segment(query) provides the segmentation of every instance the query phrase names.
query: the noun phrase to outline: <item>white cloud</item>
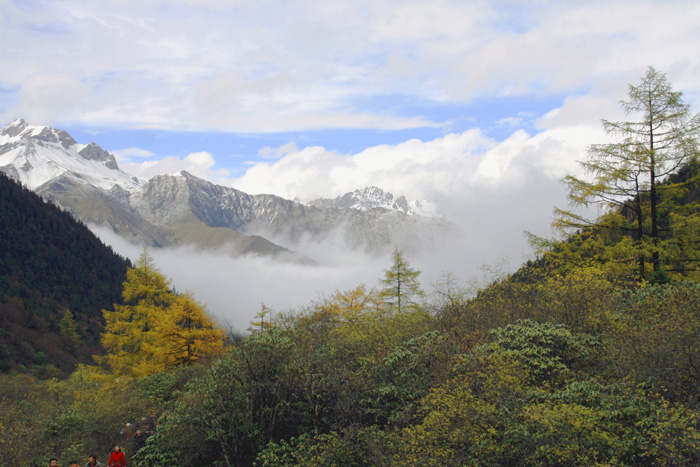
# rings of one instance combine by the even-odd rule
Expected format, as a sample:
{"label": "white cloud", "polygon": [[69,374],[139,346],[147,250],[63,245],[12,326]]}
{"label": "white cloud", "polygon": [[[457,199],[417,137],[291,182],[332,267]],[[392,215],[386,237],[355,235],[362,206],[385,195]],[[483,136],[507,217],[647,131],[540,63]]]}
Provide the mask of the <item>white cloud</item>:
{"label": "white cloud", "polygon": [[499,126],[514,127],[520,126],[522,122],[522,118],[518,117],[508,117],[500,119],[496,122]]}
{"label": "white cloud", "polygon": [[157,155],[151,151],[145,149],[134,147],[130,147],[132,148],[127,148],[115,150],[108,151],[113,154],[118,161],[124,161],[128,162],[132,159],[146,159],[151,158]]}
{"label": "white cloud", "polygon": [[[229,171],[225,169],[214,169],[215,161],[212,155],[207,152],[203,151],[189,154],[182,159],[176,156],[167,156],[161,159],[136,162],[131,158],[120,161],[119,165],[122,170],[143,179],[149,179],[156,175],[167,174],[176,174],[182,171],[186,171],[198,177],[214,181],[227,177],[229,175]],[[123,155],[135,155],[132,153],[123,153]],[[136,156],[141,157],[138,153]]]}
{"label": "white cloud", "polygon": [[273,148],[269,146],[264,147],[258,151],[258,155],[264,159],[269,159],[276,160],[286,155],[294,152],[298,152],[298,148],[295,142],[289,142],[277,148]]}
{"label": "white cloud", "polygon": [[566,174],[577,171],[576,160],[585,157],[585,149],[597,131],[584,126],[567,127],[562,125],[534,135],[518,130],[501,143],[488,138],[478,130],[471,130],[458,134],[449,134],[432,141],[411,140],[395,145],[382,145],[369,148],[355,155],[340,155],[321,147],[309,147],[293,150],[274,162],[261,162],[250,167],[243,176],[230,182],[235,187],[249,193],[268,193],[307,201],[319,197],[333,197],[365,186],[376,185],[397,195],[404,195],[411,199],[431,199],[437,201],[453,198],[469,198],[485,188],[502,189],[510,185],[522,184],[532,170],[552,180],[557,180]]}
{"label": "white cloud", "polygon": [[8,120],[20,115],[51,124],[76,122],[82,125],[257,132],[328,128],[370,128],[397,129],[446,124],[445,119],[390,109],[382,111],[358,103],[397,94],[434,103],[463,102],[476,97],[571,94],[614,82],[632,82],[649,63],[669,72],[673,81],[697,92],[700,7],[688,2],[614,1],[537,3],[373,0],[326,2],[304,0],[274,5],[274,13],[267,2],[243,2],[178,0],[169,2],[118,0],[88,3],[76,0],[58,3],[3,3],[0,19],[0,39],[8,45],[0,58],[0,87],[13,95],[8,107],[0,109],[0,116]]}
{"label": "white cloud", "polygon": [[30,121],[40,123],[50,122],[57,118],[66,108],[71,106],[74,102],[89,98],[92,91],[90,86],[81,82],[73,76],[61,73],[36,73],[28,76],[23,82],[17,97],[21,103],[20,107],[14,110],[17,115],[21,115]]}

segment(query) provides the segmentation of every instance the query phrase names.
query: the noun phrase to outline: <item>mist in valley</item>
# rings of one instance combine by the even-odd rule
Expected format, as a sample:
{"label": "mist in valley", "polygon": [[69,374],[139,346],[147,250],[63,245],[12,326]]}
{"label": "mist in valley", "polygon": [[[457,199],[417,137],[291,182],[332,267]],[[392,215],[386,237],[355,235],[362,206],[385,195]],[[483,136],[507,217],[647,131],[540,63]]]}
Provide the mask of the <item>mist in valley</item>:
{"label": "mist in valley", "polygon": [[[350,248],[344,240],[344,232],[339,231],[326,236],[321,242],[303,239],[292,244],[280,239],[270,239],[315,261],[316,266],[281,262],[269,258],[249,256],[234,258],[216,251],[203,251],[193,247],[151,248],[147,250],[162,273],[171,280],[172,287],[181,292],[190,291],[222,325],[238,333],[245,333],[251,321],[263,303],[277,313],[297,310],[335,292],[352,289],[363,283],[370,288],[379,285],[379,281],[391,264],[391,245],[381,252]],[[473,287],[474,283],[487,283],[498,275],[513,271],[533,256],[523,232],[527,230],[539,235],[550,236],[552,207],[566,204],[565,192],[560,183],[535,170],[530,170],[523,174],[519,182],[475,190],[466,188],[452,196],[435,199],[445,218],[456,224],[456,235],[417,245],[400,245],[411,266],[421,272],[420,281],[426,293],[430,294],[435,284],[448,272],[465,288]],[[143,246],[130,243],[110,230],[92,226],[93,230],[118,253],[135,261],[144,250]]]}

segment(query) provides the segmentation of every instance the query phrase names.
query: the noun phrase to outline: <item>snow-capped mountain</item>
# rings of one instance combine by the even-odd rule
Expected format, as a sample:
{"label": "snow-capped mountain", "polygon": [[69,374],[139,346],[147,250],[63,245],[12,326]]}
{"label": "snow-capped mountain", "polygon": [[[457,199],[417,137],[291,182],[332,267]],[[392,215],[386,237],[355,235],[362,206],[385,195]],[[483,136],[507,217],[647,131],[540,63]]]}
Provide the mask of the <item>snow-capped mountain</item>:
{"label": "snow-capped mountain", "polygon": [[308,205],[327,208],[347,208],[365,211],[377,208],[381,208],[401,212],[408,215],[419,215],[428,217],[432,217],[436,216],[435,208],[429,201],[408,201],[405,196],[394,197],[392,193],[386,192],[380,188],[373,186],[362,189],[358,189],[332,199],[321,198],[311,201]]}
{"label": "snow-capped mountain", "polygon": [[410,203],[402,196],[397,198],[373,186],[331,200],[318,200],[307,205],[272,195],[250,195],[230,187],[216,185],[185,172],[175,175],[160,175],[144,182],[119,170],[115,157],[95,144],[80,145],[66,131],[30,125],[23,120],[16,120],[0,130],[0,170],[67,210],[86,223],[109,228],[132,242],[159,247],[188,244],[207,249],[223,249],[235,256],[249,254],[270,256],[287,261],[304,262],[314,261],[293,252],[301,243],[319,242],[330,238],[341,241],[349,247],[382,252],[396,245],[410,250],[415,245],[433,242],[438,236],[452,233],[452,225],[442,219],[423,215],[427,210],[416,202]]}
{"label": "snow-capped mountain", "polygon": [[0,169],[32,190],[36,190],[44,184],[60,177],[71,177],[77,181],[107,190],[112,188],[116,185],[130,192],[141,184],[140,180],[120,170],[113,155],[104,150],[94,143],[83,145],[76,142],[67,132],[43,126],[33,126],[21,119],[17,119],[0,130]]}
{"label": "snow-capped mountain", "polygon": [[291,249],[302,240],[321,241],[341,231],[343,240],[350,248],[367,248],[378,251],[395,244],[414,245],[424,241],[430,241],[437,235],[451,231],[451,225],[442,219],[406,214],[399,210],[380,207],[363,210],[346,207],[328,207],[308,205],[272,195],[250,195],[233,188],[213,184],[183,171],[175,176],[164,175],[156,176],[134,191],[130,198],[130,204],[143,218],[156,225],[166,225],[181,217],[193,216],[208,226],[229,228],[242,233],[270,238]]}

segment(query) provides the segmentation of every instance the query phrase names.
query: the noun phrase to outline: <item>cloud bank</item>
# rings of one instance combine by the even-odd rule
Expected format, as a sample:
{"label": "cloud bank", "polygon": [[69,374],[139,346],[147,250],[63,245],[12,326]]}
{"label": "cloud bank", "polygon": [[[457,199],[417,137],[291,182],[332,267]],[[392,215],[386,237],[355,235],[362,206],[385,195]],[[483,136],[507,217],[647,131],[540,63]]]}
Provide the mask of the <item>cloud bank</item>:
{"label": "cloud bank", "polygon": [[436,126],[450,128],[449,118],[410,110],[412,103],[441,104],[467,102],[475,98],[566,95],[635,80],[650,63],[667,72],[681,88],[697,90],[700,6],[688,1],[614,1],[522,3],[507,1],[344,0],[329,3],[307,0],[284,2],[106,0],[102,1],[24,2],[9,0],[0,5],[0,38],[7,46],[0,58],[0,118],[9,121],[20,115],[37,124],[82,124],[89,127],[152,128],[246,132],[263,132],[341,128],[403,129]]}

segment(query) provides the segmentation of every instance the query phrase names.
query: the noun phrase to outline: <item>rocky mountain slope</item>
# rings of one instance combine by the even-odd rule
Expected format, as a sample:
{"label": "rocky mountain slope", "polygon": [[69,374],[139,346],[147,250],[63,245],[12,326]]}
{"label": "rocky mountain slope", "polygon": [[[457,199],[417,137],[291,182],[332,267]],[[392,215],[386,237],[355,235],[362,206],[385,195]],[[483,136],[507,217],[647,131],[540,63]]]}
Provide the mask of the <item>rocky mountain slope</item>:
{"label": "rocky mountain slope", "polygon": [[0,129],[0,170],[47,199],[51,200],[85,222],[109,228],[132,242],[159,247],[189,244],[208,249],[222,249],[233,255],[264,255],[287,261],[311,262],[293,251],[300,242],[318,242],[330,237],[341,238],[347,247],[383,252],[395,245],[408,249],[452,233],[452,226],[442,218],[425,216],[431,213],[429,206],[394,196],[376,187],[365,188],[332,200],[320,199],[307,205],[272,195],[251,195],[232,188],[214,184],[185,172],[175,175],[161,175],[144,182],[120,170],[114,157],[94,143],[79,145],[66,131],[30,125],[21,118]]}
{"label": "rocky mountain slope", "polygon": [[182,222],[200,222],[213,228],[227,228],[247,234],[271,238],[291,247],[301,240],[320,241],[341,231],[347,245],[352,248],[360,247],[378,250],[396,243],[407,245],[431,240],[436,236],[450,232],[450,224],[440,219],[408,214],[401,211],[378,207],[361,210],[350,207],[322,207],[307,205],[272,195],[250,195],[230,187],[216,185],[185,172],[175,176],[161,175],[153,178],[133,192],[130,198],[130,206],[152,224],[164,226]]}
{"label": "rocky mountain slope", "polygon": [[374,186],[358,189],[352,192],[347,193],[334,199],[321,198],[311,201],[309,205],[325,208],[350,208],[365,211],[376,208],[382,208],[402,212],[409,215],[420,215],[430,217],[435,217],[435,208],[427,201],[408,201],[405,196],[394,197],[394,195]]}
{"label": "rocky mountain slope", "polygon": [[81,184],[88,184],[101,189],[108,190],[116,186],[128,191],[135,189],[142,182],[120,170],[114,157],[94,143],[83,145],[76,142],[67,132],[42,126],[32,126],[22,119],[18,119],[0,129],[0,169],[9,176],[19,181],[30,189],[36,190],[46,183],[61,178],[66,182],[70,181]]}

